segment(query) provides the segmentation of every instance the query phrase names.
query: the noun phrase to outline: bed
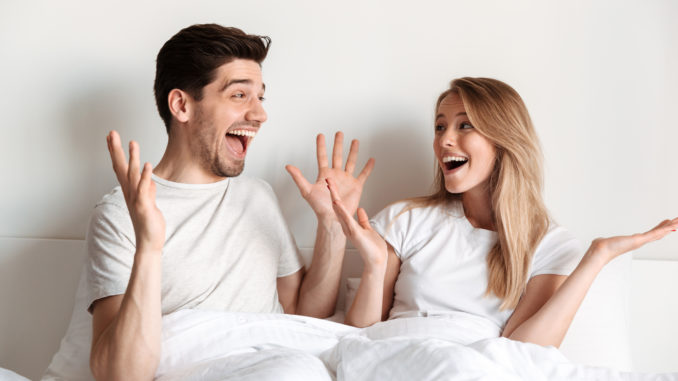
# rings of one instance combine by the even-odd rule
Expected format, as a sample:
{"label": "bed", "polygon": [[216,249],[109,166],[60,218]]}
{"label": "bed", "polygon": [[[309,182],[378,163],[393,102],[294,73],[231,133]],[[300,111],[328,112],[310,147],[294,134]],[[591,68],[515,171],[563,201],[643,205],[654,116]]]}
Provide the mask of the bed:
{"label": "bed", "polygon": [[[76,295],[82,266],[85,253],[83,240],[53,240],[18,238],[0,238],[0,369],[0,379],[91,379],[87,366],[87,350],[89,346],[89,316],[84,312],[82,292]],[[678,300],[671,290],[678,290],[678,261],[659,261],[634,259],[629,254],[614,261],[599,276],[576,317],[560,351],[548,352],[525,350],[526,356],[537,359],[544,355],[556,361],[560,355],[574,363],[600,367],[600,378],[615,378],[615,370],[641,372],[678,372],[678,326],[674,323],[678,312]],[[381,344],[368,341],[369,335],[330,321],[280,316],[247,325],[251,329],[274,325],[284,332],[311,334],[315,340],[300,340],[297,336],[298,348],[327,363],[337,362],[329,379],[340,372],[346,377],[359,369],[359,374],[376,376],[365,369],[365,364],[351,369],[346,358],[362,346]],[[437,342],[388,342],[387,348],[393,353],[387,358],[380,358],[379,352],[371,351],[377,357],[364,356],[353,361],[392,362],[394,366],[407,366],[401,357],[405,354],[412,362],[417,349],[434,351],[420,353],[425,357],[435,353],[442,353],[460,358],[479,352],[489,356],[512,351],[510,343],[486,343],[482,350],[475,348],[475,352],[461,353],[461,349]],[[256,361],[278,361],[280,356],[288,356],[285,364],[304,364],[304,371],[312,372],[320,363],[299,352],[291,351],[283,342],[271,343],[256,348],[263,357]],[[177,326],[191,322],[190,326],[206,328],[252,318],[233,315],[227,318],[195,312],[166,319],[167,332],[173,332]],[[346,279],[358,276],[361,270],[360,258],[353,250],[348,250],[343,271],[343,282],[337,310],[342,311],[355,283]],[[229,360],[216,365],[227,367],[230,361],[242,361],[249,347],[244,344],[237,348],[227,348]],[[177,347],[186,349],[199,344],[177,339],[178,334],[165,336]],[[157,379],[190,379],[168,371]],[[239,330],[224,331],[223,341],[228,341],[229,335],[243,335]],[[163,359],[160,369],[171,369],[172,359]],[[302,249],[307,258],[311,249]],[[537,364],[551,361],[533,360]],[[449,372],[444,366],[437,371]],[[332,320],[342,319],[340,313]],[[66,378],[62,372],[70,372]]]}

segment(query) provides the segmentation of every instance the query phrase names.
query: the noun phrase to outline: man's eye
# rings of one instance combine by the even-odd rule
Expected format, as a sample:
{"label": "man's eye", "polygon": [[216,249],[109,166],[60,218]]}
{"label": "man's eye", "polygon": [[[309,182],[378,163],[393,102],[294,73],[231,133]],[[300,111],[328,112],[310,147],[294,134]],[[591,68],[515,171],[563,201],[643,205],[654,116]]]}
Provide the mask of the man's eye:
{"label": "man's eye", "polygon": [[462,122],[459,127],[461,129],[470,129],[474,128],[470,123],[466,122]]}
{"label": "man's eye", "polygon": [[237,93],[233,94],[233,97],[238,98],[244,98],[245,96],[245,94],[243,93]]}

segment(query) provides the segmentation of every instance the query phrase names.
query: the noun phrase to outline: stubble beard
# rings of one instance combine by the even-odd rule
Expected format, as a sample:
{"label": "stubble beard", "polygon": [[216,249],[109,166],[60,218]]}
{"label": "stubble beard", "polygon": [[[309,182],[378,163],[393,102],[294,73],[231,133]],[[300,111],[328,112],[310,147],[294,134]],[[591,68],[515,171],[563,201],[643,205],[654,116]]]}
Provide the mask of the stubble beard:
{"label": "stubble beard", "polygon": [[[210,172],[219,177],[235,177],[241,174],[244,169],[244,160],[235,160],[229,163],[227,158],[221,158],[220,149],[223,143],[224,136],[216,137],[216,143],[214,136],[208,132],[216,130],[212,125],[210,128],[201,128],[200,134],[197,140],[199,147],[195,147],[199,154],[199,156],[204,168],[208,168]],[[197,121],[201,124],[205,123],[202,112],[198,112]]]}

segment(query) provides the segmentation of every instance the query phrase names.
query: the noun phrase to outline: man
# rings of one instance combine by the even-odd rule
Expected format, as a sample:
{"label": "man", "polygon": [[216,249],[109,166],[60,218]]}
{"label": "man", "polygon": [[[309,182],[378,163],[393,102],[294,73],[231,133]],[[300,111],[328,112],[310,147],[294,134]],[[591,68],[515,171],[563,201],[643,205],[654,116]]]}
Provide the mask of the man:
{"label": "man", "polygon": [[302,266],[294,241],[286,226],[270,186],[261,180],[237,176],[242,172],[247,149],[267,117],[262,105],[265,88],[260,69],[270,43],[270,38],[246,34],[238,29],[209,24],[187,27],[168,40],[158,54],[155,87],[156,103],[169,135],[165,155],[153,170],[148,162],[140,169],[138,144],[130,142],[128,163],[115,130],[106,139],[120,186],[103,198],[94,211],[87,237],[90,311],[93,315],[93,337],[90,364],[96,379],[152,379],[158,365],[161,342],[162,316],[184,308],[196,308],[249,312],[285,312],[325,318],[334,312],[346,239],[334,214],[325,179],[331,176],[338,185],[343,199],[355,211],[365,181],[374,165],[371,158],[357,178],[353,176],[358,151],[357,140],[352,143],[345,170],[341,169],[343,136],[339,132],[335,138],[331,168],[326,155],[324,137],[319,135],[317,141],[319,172],[317,181],[311,184],[291,165],[287,169],[319,220],[313,260],[307,274]]}

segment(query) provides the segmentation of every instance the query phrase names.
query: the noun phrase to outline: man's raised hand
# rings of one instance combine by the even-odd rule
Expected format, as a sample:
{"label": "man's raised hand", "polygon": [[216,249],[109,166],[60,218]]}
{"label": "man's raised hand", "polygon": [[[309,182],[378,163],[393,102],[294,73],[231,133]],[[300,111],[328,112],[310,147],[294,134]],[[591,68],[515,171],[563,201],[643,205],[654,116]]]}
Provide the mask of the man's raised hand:
{"label": "man's raised hand", "polygon": [[115,174],[122,189],[135,231],[137,252],[150,251],[161,253],[165,239],[165,221],[155,202],[156,189],[155,184],[151,179],[152,168],[150,163],[145,163],[142,171],[140,173],[139,152],[139,145],[132,140],[129,145],[129,163],[123,151],[119,134],[115,131],[111,131],[107,137],[107,144]]}
{"label": "man's raised hand", "polygon": [[323,134],[318,135],[316,141],[316,148],[318,168],[318,175],[315,183],[309,183],[298,168],[287,164],[286,169],[290,174],[298,187],[302,196],[309,204],[319,219],[326,219],[336,220],[337,217],[332,207],[332,199],[325,180],[331,177],[335,185],[335,189],[339,197],[343,200],[343,204],[347,211],[352,215],[356,212],[364,185],[374,166],[374,159],[370,158],[356,178],[353,174],[356,166],[359,144],[358,140],[352,140],[349,153],[344,170],[342,164],[343,132],[337,132],[335,136],[332,157],[332,162],[330,168],[325,143],[325,138]]}

